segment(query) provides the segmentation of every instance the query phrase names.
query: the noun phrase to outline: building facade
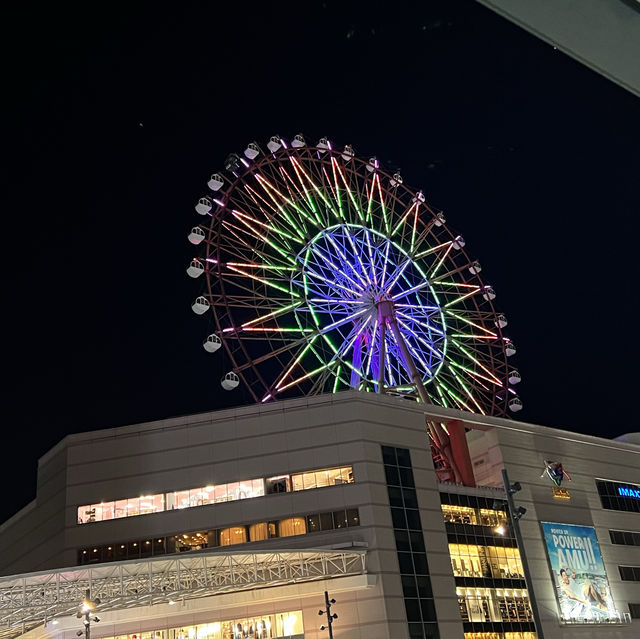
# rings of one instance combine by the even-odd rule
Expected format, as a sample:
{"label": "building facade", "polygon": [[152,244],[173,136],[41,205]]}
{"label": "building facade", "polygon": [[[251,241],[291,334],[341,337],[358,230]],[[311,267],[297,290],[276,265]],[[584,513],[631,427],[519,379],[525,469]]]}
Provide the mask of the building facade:
{"label": "building facade", "polygon": [[[634,637],[638,634],[640,598],[640,466],[640,445],[430,406],[427,420],[465,422],[477,487],[439,483],[427,443],[424,406],[386,396],[347,392],[247,407],[68,436],[39,461],[37,498],[0,528],[0,636],[71,639],[83,628],[75,613],[86,590],[101,603],[95,608],[101,620],[90,625],[93,638],[161,639],[310,638],[328,637],[325,591],[333,598],[331,628],[334,637],[514,639],[589,637]],[[518,520],[524,547],[519,548],[502,481],[502,468],[522,488],[513,496],[526,513]],[[561,463],[569,478],[556,485],[547,462]],[[537,608],[530,604],[532,586]]]}

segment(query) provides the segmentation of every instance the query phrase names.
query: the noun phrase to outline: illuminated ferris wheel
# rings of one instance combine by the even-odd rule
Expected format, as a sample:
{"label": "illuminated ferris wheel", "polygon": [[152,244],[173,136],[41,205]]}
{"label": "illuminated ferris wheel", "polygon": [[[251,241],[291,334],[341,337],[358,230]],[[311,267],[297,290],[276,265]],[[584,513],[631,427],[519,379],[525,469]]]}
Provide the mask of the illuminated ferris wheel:
{"label": "illuminated ferris wheel", "polygon": [[502,332],[508,321],[494,307],[495,291],[483,282],[480,264],[468,255],[463,238],[449,229],[442,211],[431,208],[422,192],[406,187],[400,174],[382,171],[376,158],[360,159],[349,145],[337,150],[325,137],[311,146],[298,134],[290,142],[274,135],[264,148],[251,142],[241,155],[229,155],[224,170],[213,175],[208,183],[211,193],[199,200],[195,208],[205,221],[191,230],[189,241],[203,249],[186,270],[194,279],[204,275],[205,287],[191,308],[200,315],[212,310],[214,330],[203,343],[210,353],[224,346],[232,367],[221,383],[228,391],[242,382],[257,402],[352,389],[412,397],[424,402],[498,417],[523,406],[512,387],[520,381],[520,374],[507,363],[516,348]]}

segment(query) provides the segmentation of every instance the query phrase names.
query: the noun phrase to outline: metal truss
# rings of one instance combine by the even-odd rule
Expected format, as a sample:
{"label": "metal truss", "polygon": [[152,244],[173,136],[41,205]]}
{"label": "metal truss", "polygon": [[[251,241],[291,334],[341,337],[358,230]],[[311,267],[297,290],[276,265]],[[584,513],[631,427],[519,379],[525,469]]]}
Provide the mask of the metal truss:
{"label": "metal truss", "polygon": [[285,551],[272,552],[201,552],[188,557],[152,558],[146,560],[116,562],[85,567],[25,574],[0,578],[0,639],[12,639],[54,618],[75,614],[88,588],[93,599],[100,598],[99,612],[168,603],[175,600],[192,599],[229,592],[366,573],[366,550],[332,551]]}

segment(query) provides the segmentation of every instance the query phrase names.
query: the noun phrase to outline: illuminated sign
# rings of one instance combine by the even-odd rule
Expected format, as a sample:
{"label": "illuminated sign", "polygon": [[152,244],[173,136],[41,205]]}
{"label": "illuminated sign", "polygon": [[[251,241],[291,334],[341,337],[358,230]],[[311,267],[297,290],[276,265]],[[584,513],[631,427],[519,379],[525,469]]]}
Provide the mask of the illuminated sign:
{"label": "illuminated sign", "polygon": [[640,513],[640,485],[627,482],[620,482],[602,479],[596,479],[596,485],[603,508],[613,510]]}
{"label": "illuminated sign", "polygon": [[554,486],[553,489],[553,494],[554,498],[559,499],[563,499],[567,500],[571,499],[569,491],[565,488]]}
{"label": "illuminated sign", "polygon": [[566,622],[606,623],[612,618],[619,616],[612,598],[608,580],[594,527],[559,523],[542,522],[543,529],[552,578],[554,582],[561,619]]}

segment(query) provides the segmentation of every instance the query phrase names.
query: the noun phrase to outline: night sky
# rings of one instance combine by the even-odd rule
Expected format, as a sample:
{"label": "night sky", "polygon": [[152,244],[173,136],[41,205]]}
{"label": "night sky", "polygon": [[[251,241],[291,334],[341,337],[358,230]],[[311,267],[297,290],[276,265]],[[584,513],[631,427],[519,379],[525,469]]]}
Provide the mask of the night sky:
{"label": "night sky", "polygon": [[639,106],[636,97],[471,0],[448,0],[408,3],[312,0],[294,3],[177,3],[168,13],[157,3],[112,4],[18,3],[4,17],[4,153],[9,162],[3,194],[4,318],[3,487],[0,523],[35,496],[36,460],[66,434],[216,409],[251,401],[246,391],[224,392],[219,382],[225,364],[201,348],[210,326],[189,308],[200,287],[184,273],[193,251],[185,236],[202,219],[192,210],[211,173],[221,168],[228,153],[277,133],[289,138],[300,131],[313,140],[326,135],[337,144],[351,143],[360,156],[376,155],[387,169],[401,168],[406,184],[423,189],[432,206],[444,209],[449,226],[464,235],[469,253],[482,262],[484,279],[494,287],[519,353],[512,360],[523,375],[521,420],[610,437],[638,429],[634,407],[638,395],[636,297],[640,205]]}

